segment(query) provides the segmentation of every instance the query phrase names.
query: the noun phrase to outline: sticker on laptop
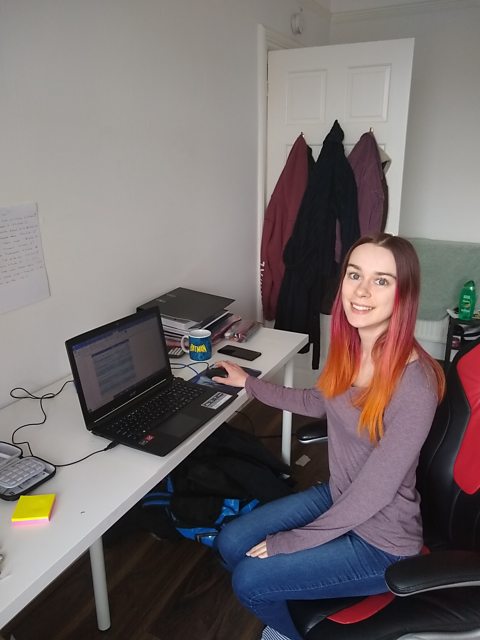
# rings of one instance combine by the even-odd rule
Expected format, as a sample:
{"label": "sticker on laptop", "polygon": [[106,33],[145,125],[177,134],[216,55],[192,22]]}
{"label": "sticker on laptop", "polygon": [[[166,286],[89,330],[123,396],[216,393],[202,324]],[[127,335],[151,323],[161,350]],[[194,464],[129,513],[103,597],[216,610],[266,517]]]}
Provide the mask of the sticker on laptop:
{"label": "sticker on laptop", "polygon": [[206,401],[202,403],[202,406],[207,408],[216,410],[226,402],[231,399],[231,395],[220,392],[217,392],[206,400]]}

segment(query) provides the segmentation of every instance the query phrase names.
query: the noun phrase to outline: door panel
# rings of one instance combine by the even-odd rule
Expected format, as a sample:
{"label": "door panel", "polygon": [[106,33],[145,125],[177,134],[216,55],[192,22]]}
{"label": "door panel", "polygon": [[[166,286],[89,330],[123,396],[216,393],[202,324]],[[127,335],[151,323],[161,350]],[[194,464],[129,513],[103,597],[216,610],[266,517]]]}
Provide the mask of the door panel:
{"label": "door panel", "polygon": [[293,142],[302,131],[316,158],[324,139],[336,118],[345,132],[344,146],[347,155],[364,132],[372,129],[378,143],[390,157],[392,162],[387,174],[389,190],[389,211],[386,231],[398,233],[399,225],[404,156],[414,43],[413,39],[396,40],[271,51],[268,58],[267,178],[266,192],[268,200],[280,175]]}

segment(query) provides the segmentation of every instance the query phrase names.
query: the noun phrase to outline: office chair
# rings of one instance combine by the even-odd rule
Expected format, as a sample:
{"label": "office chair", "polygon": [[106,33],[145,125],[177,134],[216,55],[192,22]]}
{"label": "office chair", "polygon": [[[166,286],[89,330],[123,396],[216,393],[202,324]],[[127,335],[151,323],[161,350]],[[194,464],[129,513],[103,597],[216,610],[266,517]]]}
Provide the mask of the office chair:
{"label": "office chair", "polygon": [[[458,353],[448,370],[446,395],[436,412],[430,433],[422,449],[417,474],[417,486],[422,498],[421,505],[426,553],[396,563],[387,570],[385,578],[390,592],[371,597],[308,601],[289,601],[289,608],[295,624],[305,640],[480,640],[480,338]],[[299,430],[300,439],[316,441],[311,424]],[[318,423],[321,440],[326,438],[325,422]]]}

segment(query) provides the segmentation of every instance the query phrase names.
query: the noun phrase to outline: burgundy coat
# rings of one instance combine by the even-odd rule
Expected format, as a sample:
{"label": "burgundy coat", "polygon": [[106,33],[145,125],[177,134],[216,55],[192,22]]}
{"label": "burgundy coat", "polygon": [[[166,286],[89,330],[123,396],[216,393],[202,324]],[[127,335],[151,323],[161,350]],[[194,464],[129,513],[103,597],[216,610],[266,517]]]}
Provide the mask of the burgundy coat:
{"label": "burgundy coat", "polygon": [[309,166],[313,161],[311,150],[306,143],[303,135],[299,135],[294,144],[289,154],[284,168],[278,180],[267,207],[264,219],[261,247],[261,290],[264,319],[269,320],[275,319],[279,292],[284,274],[283,252],[286,244],[291,235],[308,180]]}
{"label": "burgundy coat", "polygon": [[349,155],[348,160],[354,173],[357,187],[359,224],[361,236],[373,234],[383,230],[385,222],[384,218],[386,199],[386,183],[377,143],[372,132],[368,132],[363,134]]}

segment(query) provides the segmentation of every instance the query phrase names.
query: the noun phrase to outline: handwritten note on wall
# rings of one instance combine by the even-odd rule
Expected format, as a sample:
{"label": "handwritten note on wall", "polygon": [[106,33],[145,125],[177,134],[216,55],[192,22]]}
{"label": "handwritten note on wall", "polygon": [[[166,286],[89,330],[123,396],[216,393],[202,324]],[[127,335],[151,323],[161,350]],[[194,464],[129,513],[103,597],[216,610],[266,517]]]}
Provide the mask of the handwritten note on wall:
{"label": "handwritten note on wall", "polygon": [[37,207],[34,203],[0,207],[0,314],[47,298],[50,294],[42,247]]}

